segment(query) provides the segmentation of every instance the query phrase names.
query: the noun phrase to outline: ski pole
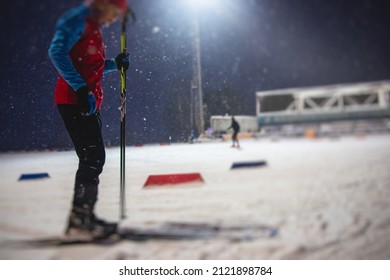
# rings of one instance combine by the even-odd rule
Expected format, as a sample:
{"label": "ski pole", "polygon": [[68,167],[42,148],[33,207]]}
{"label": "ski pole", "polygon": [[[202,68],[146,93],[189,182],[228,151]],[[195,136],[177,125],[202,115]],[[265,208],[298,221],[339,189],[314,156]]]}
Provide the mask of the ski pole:
{"label": "ski pole", "polygon": [[[126,113],[126,70],[121,66],[121,86],[120,109],[120,219],[124,219],[126,217],[125,212],[125,157],[126,135],[125,127]],[[128,14],[126,13],[122,19],[121,42],[121,53],[127,53],[127,35],[126,31],[127,19]]]}
{"label": "ski pole", "polygon": [[[120,219],[126,218],[125,195],[125,158],[126,136],[126,127],[125,123],[126,117],[126,69],[123,67],[121,67],[121,86],[120,109]],[[129,14],[135,23],[136,20],[135,15],[129,6],[127,11],[124,15],[122,19],[121,38],[121,53],[127,53],[127,33],[126,28]]]}

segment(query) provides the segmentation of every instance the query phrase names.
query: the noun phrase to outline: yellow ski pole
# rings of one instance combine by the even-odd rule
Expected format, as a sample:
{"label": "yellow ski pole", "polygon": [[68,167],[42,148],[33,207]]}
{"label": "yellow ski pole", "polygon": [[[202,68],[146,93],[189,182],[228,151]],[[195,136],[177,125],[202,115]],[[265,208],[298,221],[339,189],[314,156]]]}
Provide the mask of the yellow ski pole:
{"label": "yellow ski pole", "polygon": [[[126,69],[123,67],[121,67],[120,75],[121,77],[121,82],[120,113],[120,219],[126,218],[125,195],[125,158],[126,136],[126,127],[125,123],[126,119]],[[121,53],[127,53],[127,33],[126,28],[128,19],[128,15],[132,16],[134,22],[135,20],[135,15],[129,7],[128,10],[124,15],[122,19],[121,38]]]}

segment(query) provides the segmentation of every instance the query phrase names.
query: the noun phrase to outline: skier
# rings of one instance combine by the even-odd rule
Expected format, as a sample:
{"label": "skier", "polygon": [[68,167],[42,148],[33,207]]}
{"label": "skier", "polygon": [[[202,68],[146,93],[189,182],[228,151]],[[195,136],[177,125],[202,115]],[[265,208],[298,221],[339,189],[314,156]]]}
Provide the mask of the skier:
{"label": "skier", "polygon": [[237,137],[240,130],[240,126],[238,122],[235,119],[233,115],[232,118],[232,122],[230,127],[226,129],[228,130],[232,128],[233,130],[232,140],[233,144],[232,147],[235,147],[236,142],[238,150],[240,147],[238,139],[238,137]]}
{"label": "skier", "polygon": [[68,11],[58,20],[55,32],[49,50],[49,55],[59,75],[55,91],[55,102],[75,148],[79,161],[78,169],[76,173],[72,206],[65,235],[92,238],[104,238],[116,232],[117,227],[116,223],[107,222],[96,217],[94,213],[94,207],[97,200],[98,192],[99,176],[102,172],[105,161],[105,150],[101,130],[102,126],[100,110],[103,99],[102,80],[103,74],[118,70],[122,67],[127,70],[129,66],[128,53],[121,53],[116,58],[105,60],[105,48],[100,30],[103,26],[111,24],[119,18],[124,16],[128,9],[127,0],[86,0],[79,6]]}

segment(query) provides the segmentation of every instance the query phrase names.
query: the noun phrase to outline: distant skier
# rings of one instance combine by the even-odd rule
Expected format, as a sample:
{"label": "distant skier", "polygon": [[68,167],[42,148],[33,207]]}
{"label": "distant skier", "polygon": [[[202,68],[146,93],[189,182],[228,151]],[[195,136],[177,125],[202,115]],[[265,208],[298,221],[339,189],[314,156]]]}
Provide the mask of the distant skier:
{"label": "distant skier", "polygon": [[100,113],[101,104],[103,100],[102,79],[103,74],[117,70],[123,67],[127,70],[129,66],[128,53],[121,53],[115,59],[105,60],[105,47],[100,29],[104,26],[111,24],[127,12],[127,0],[86,0],[83,4],[66,12],[57,22],[55,33],[49,49],[49,55],[59,75],[55,91],[55,102],[75,148],[79,161],[78,169],[76,174],[72,206],[66,231],[67,235],[80,237],[80,235],[91,238],[103,238],[116,232],[117,224],[98,219],[94,213],[94,207],[97,200],[98,192],[99,176],[102,172],[105,161],[105,149],[101,131],[102,125]]}
{"label": "distant skier", "polygon": [[232,128],[233,130],[232,140],[233,144],[232,147],[236,147],[235,146],[237,142],[237,148],[241,148],[240,147],[238,139],[238,134],[240,130],[240,126],[238,122],[235,119],[233,115],[232,118],[232,122],[230,127],[226,129],[228,130]]}

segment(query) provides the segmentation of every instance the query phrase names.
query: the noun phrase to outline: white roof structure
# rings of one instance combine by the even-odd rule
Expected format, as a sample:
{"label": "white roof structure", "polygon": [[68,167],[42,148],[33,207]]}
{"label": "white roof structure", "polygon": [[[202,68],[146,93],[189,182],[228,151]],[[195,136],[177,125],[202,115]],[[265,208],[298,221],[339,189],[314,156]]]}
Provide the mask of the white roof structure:
{"label": "white roof structure", "polygon": [[[292,123],[334,121],[334,120],[351,119],[390,118],[390,80],[373,82],[349,84],[342,84],[323,86],[296,88],[292,88],[266,91],[260,91],[256,93],[256,109],[259,125],[266,125]],[[262,110],[262,103],[267,98],[271,99],[277,96],[288,96],[292,100],[285,108],[274,111],[266,111]]]}

